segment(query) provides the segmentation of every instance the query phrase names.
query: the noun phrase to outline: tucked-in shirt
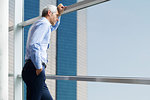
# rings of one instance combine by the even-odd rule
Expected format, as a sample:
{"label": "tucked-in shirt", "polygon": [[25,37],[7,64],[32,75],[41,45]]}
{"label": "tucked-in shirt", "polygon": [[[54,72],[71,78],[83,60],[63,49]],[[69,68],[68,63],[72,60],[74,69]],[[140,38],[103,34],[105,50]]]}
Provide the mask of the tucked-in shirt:
{"label": "tucked-in shirt", "polygon": [[47,52],[48,47],[49,49],[50,36],[52,31],[56,30],[60,23],[60,16],[59,18],[59,22],[58,20],[56,24],[54,25],[56,26],[52,26],[48,20],[44,17],[42,17],[42,18],[33,24],[30,28],[28,33],[28,37],[27,41],[26,50],[25,60],[31,59],[31,60],[36,68],[37,69],[38,69],[42,68],[42,63],[45,63],[45,65],[48,61]]}

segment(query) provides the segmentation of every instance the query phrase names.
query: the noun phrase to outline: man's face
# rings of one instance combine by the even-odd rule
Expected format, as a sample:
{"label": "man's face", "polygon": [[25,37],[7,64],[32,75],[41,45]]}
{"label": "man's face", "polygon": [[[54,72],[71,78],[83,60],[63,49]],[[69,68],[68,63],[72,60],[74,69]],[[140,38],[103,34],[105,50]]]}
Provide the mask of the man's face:
{"label": "man's face", "polygon": [[58,11],[55,13],[51,13],[50,16],[50,23],[54,26],[59,19],[58,18]]}

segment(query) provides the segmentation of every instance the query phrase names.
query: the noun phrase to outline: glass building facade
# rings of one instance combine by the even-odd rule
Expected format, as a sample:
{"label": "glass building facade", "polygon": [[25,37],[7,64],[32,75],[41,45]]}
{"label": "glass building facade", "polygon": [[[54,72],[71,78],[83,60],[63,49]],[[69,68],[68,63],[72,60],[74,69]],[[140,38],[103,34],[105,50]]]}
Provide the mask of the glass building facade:
{"label": "glass building facade", "polygon": [[[73,12],[68,14],[62,15],[61,19],[61,23],[58,29],[57,34],[57,64],[56,68],[57,68],[56,74],[59,75],[71,75],[76,76],[77,74],[77,12]],[[56,83],[57,88],[56,89],[57,97],[56,95],[57,100],[76,100],[76,98],[77,88],[76,90],[77,82],[75,81],[70,81],[58,80]],[[58,1],[57,4],[59,4],[61,3],[65,5],[71,5],[77,2],[75,1],[77,0],[61,0],[63,1]]]}

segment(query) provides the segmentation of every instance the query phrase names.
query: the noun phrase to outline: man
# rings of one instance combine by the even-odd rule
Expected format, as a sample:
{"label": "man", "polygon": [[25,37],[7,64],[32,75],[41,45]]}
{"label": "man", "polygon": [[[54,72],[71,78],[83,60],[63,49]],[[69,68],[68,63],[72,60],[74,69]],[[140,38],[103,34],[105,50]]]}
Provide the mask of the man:
{"label": "man", "polygon": [[46,51],[49,47],[50,35],[52,31],[56,30],[59,25],[60,21],[60,17],[66,7],[65,7],[61,4],[59,4],[58,7],[57,7],[53,5],[49,5],[45,8],[43,9],[42,14],[42,18],[35,22],[30,28],[28,34],[28,38],[26,48],[26,54],[25,58],[26,62],[22,71],[22,77],[27,86],[27,100],[53,100],[52,98],[45,82],[46,78],[45,77],[45,71],[46,65],[48,61],[47,59],[47,55]]}

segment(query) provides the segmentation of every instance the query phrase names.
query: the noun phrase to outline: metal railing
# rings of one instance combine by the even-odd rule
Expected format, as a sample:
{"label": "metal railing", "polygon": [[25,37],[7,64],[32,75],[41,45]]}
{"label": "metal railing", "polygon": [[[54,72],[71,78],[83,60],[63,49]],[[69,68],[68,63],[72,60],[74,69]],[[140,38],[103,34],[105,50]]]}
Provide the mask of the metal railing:
{"label": "metal railing", "polygon": [[[53,75],[47,74],[46,77],[47,79],[62,80],[71,80],[80,81],[95,82],[103,82],[112,83],[116,83],[131,84],[137,84],[146,85],[150,85],[150,78],[140,77],[120,77],[104,76],[67,76],[57,75]],[[13,74],[9,74],[9,77],[13,77]],[[19,78],[21,78],[21,75],[16,76]]]}
{"label": "metal railing", "polygon": [[150,78],[138,77],[117,77],[103,76],[65,76],[51,75],[46,75],[46,78],[49,79],[64,80],[71,80],[82,81],[97,82],[102,82],[113,83],[117,83],[132,84],[137,84],[150,85]]}

